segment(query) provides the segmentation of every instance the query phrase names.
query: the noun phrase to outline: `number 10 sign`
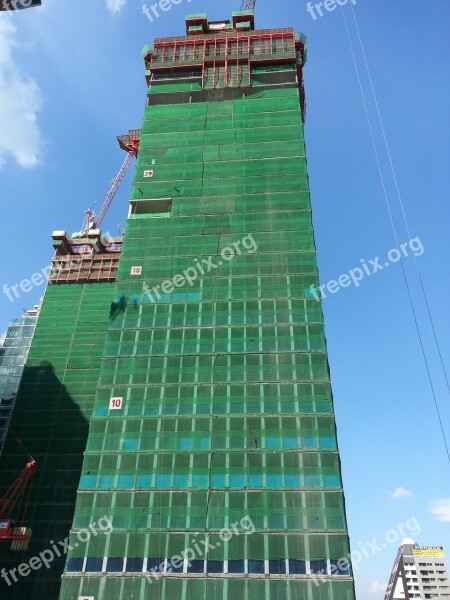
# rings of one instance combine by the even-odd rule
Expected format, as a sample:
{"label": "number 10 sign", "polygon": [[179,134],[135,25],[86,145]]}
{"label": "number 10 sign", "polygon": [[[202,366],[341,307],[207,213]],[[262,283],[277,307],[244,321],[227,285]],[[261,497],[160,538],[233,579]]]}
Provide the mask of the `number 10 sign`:
{"label": "number 10 sign", "polygon": [[122,409],[123,405],[123,398],[121,397],[114,397],[110,399],[109,409],[112,410],[118,410]]}

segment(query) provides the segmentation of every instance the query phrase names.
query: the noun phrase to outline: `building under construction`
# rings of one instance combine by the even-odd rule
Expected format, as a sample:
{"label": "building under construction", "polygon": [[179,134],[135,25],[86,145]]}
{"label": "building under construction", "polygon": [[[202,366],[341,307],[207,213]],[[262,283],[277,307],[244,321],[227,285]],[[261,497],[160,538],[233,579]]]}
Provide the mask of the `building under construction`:
{"label": "building under construction", "polygon": [[[8,587],[3,598],[71,600],[187,599],[355,600],[349,546],[321,304],[310,291],[318,282],[303,132],[305,112],[303,69],[306,59],[306,38],[290,29],[255,30],[253,11],[235,12],[231,21],[209,23],[206,14],[186,17],[186,36],[160,39],[143,50],[148,92],[142,130],[119,139],[125,151],[139,147],[124,241],[101,238],[96,217],[88,213],[86,229],[70,239],[63,231],[53,234],[56,255],[13,417],[14,429],[36,461],[36,472],[31,488],[25,524],[34,531],[27,552],[14,553],[3,543],[0,558],[7,571],[70,535],[70,553]],[[2,478],[11,482],[24,465],[15,437],[10,436],[0,463]],[[111,525],[107,532],[95,528],[105,517]]]}
{"label": "building under construction", "polygon": [[[34,531],[27,552],[11,551],[10,540],[0,540],[0,566],[8,572],[48,548],[50,540],[61,541],[68,535],[73,519],[75,500],[81,469],[107,328],[109,309],[113,295],[113,284],[118,263],[120,241],[104,243],[100,235],[72,243],[57,232],[53,238],[56,251],[46,292],[16,400],[12,421],[12,429],[7,436],[0,461],[1,497],[25,466],[26,456],[17,440],[21,440],[36,461],[35,475],[20,500],[27,504],[24,524]],[[55,557],[50,569],[42,568],[32,572],[26,577],[9,577],[10,586],[4,577],[0,582],[0,598],[37,600],[43,598],[58,599],[65,556]],[[4,514],[5,507],[0,502],[0,519],[18,518],[19,502],[13,507],[10,497],[11,513]]]}

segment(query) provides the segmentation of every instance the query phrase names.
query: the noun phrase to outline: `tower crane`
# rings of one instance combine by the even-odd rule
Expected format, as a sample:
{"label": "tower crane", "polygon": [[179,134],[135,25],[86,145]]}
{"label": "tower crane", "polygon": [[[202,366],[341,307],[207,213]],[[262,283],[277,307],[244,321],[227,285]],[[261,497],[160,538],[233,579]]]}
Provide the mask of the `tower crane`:
{"label": "tower crane", "polygon": [[118,136],[119,146],[127,152],[126,156],[119,171],[113,180],[110,188],[107,193],[101,208],[96,216],[91,208],[86,210],[84,223],[81,231],[74,233],[72,238],[85,238],[90,231],[99,228],[119,188],[134,157],[137,157],[139,147],[141,130],[132,130],[125,136]]}
{"label": "tower crane", "polygon": [[[23,550],[27,549],[32,533],[31,529],[18,525],[26,510],[28,502],[28,496],[29,492],[28,485],[36,469],[36,462],[26,449],[22,442],[12,432],[18,443],[28,456],[28,460],[22,472],[17,478],[7,491],[4,497],[0,498],[0,541],[12,541],[11,550]],[[25,499],[25,504],[22,511],[22,506]]]}

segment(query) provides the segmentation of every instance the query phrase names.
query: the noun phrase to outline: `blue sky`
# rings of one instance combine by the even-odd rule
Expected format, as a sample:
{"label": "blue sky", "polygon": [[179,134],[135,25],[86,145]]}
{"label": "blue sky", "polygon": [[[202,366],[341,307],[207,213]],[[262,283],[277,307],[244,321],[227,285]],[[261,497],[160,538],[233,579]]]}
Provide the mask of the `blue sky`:
{"label": "blue sky", "polygon": [[[84,210],[98,200],[98,208],[123,159],[114,137],[141,124],[146,89],[140,49],[156,36],[182,35],[186,12],[207,12],[211,19],[228,18],[240,0],[224,0],[216,4],[202,0],[183,1],[152,23],[142,13],[142,0],[80,0],[69,2],[43,0],[43,7],[0,18],[0,183],[1,255],[0,286],[16,284],[49,264],[52,253],[50,231],[62,228],[71,233],[81,227]],[[388,531],[419,524],[423,532],[412,536],[425,545],[445,545],[450,555],[450,508],[449,467],[399,263],[326,297],[324,307],[352,548],[372,553],[374,538],[381,549],[363,560],[356,571],[358,600],[380,600],[399,544],[385,540]],[[378,256],[382,265],[395,245],[343,17],[345,13],[358,64],[400,243],[411,239],[404,225],[356,33],[350,4],[312,19],[303,0],[258,0],[256,24],[260,28],[292,26],[309,37],[309,55],[305,76],[308,109],[306,136],[314,221],[321,282],[325,284]],[[354,10],[366,52],[412,236],[419,237],[424,250],[417,258],[446,363],[450,355],[448,296],[449,217],[448,148],[450,70],[448,64],[450,8],[447,1],[355,0]],[[450,402],[418,284],[416,265],[411,251],[404,261],[446,432],[450,439]],[[9,322],[36,302],[44,290],[41,286],[11,302],[0,293],[0,336]],[[117,225],[125,223],[131,176],[129,172],[104,223],[104,228],[117,235]]]}

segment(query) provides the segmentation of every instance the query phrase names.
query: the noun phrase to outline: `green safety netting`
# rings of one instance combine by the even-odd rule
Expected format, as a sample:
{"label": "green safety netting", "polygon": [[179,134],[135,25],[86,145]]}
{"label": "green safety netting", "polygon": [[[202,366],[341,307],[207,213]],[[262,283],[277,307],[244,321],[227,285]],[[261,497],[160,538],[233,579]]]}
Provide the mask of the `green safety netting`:
{"label": "green safety netting", "polygon": [[[98,557],[159,560],[179,554],[192,545],[192,538],[210,541],[207,561],[298,561],[302,564],[340,559],[349,552],[321,305],[313,293],[318,279],[298,90],[265,90],[236,100],[147,106],[132,194],[132,213],[127,225],[115,292],[126,308],[109,323],[73,527],[79,530],[107,512],[115,531],[73,551],[69,559]],[[227,598],[263,596],[267,598],[352,598],[352,583],[346,580],[323,585],[321,597],[307,581],[191,581],[185,576],[144,585],[136,574],[133,578],[79,579],[70,567],[78,563],[69,561],[61,599],[71,599],[71,593],[132,594],[137,598]],[[220,543],[219,532],[248,516],[256,531]],[[164,292],[162,283],[196,267],[196,277]],[[219,265],[225,250],[246,237],[246,246]],[[123,398],[121,411],[109,410],[110,397]],[[214,259],[216,267],[200,274],[198,266]],[[174,88],[154,86],[153,91],[175,91],[177,83]],[[139,266],[139,275],[130,275]]]}
{"label": "green safety netting", "polygon": [[222,599],[222,598],[254,600],[265,598],[272,600],[354,600],[353,584],[349,581],[336,581],[332,583],[325,581],[312,582],[304,580],[296,581],[245,579],[199,579],[176,577],[170,578],[150,579],[131,577],[112,577],[103,579],[96,577],[72,577],[63,579],[62,597],[77,600],[80,594],[103,598],[131,598],[135,600],[159,600],[163,598],[167,600]]}
{"label": "green safety netting", "polygon": [[[109,306],[113,292],[112,284],[51,285],[47,288],[10,425],[37,462],[36,473],[30,487],[30,497],[26,517],[26,525],[34,531],[28,551],[19,553],[11,552],[9,543],[3,542],[0,546],[0,564],[8,571],[50,547],[50,540],[61,541],[67,536],[73,520],[76,495],[94,400],[109,313]],[[65,556],[55,557],[50,570],[32,571],[29,576],[0,594],[6,600],[58,598],[60,586],[60,577],[64,567]],[[3,485],[11,484],[23,469],[27,458],[9,433],[0,461],[1,480]]]}

